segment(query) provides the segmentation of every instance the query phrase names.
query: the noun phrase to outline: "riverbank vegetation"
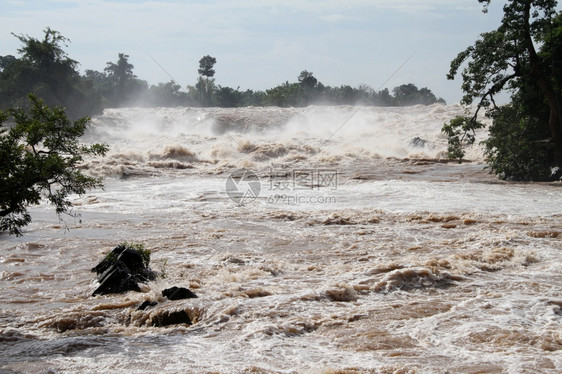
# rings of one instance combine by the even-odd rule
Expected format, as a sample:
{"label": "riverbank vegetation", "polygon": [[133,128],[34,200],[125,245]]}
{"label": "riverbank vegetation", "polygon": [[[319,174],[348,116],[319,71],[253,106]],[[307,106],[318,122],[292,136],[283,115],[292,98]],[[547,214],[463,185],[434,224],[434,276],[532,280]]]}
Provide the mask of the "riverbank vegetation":
{"label": "riverbank vegetation", "polygon": [[[557,9],[557,0],[511,0],[503,7],[504,15],[500,25],[496,30],[482,34],[474,44],[463,51],[452,61],[448,78],[453,80],[462,67],[462,89],[465,93],[462,103],[468,106],[475,105],[475,111],[470,115],[456,118],[442,128],[449,139],[449,156],[462,161],[465,146],[475,143],[475,131],[484,127],[479,119],[483,114],[492,120],[488,138],[484,143],[486,159],[491,171],[503,179],[521,181],[549,181],[562,179],[562,108],[560,100],[562,96],[562,15]],[[503,91],[511,92],[511,102],[507,105],[496,105],[495,97]],[[478,0],[484,7],[485,13],[491,0]]]}
{"label": "riverbank vegetation", "polygon": [[348,85],[334,87],[322,84],[310,71],[303,70],[294,82],[288,81],[265,91],[243,90],[220,85],[214,78],[216,58],[211,56],[203,56],[199,62],[198,77],[194,85],[183,87],[175,81],[151,84],[134,74],[134,66],[130,61],[130,55],[118,52],[116,61],[108,61],[103,71],[87,69],[82,75],[77,69],[79,62],[69,57],[64,49],[70,41],[59,32],[46,27],[42,39],[24,35],[13,35],[22,42],[18,57],[11,55],[0,56],[0,109],[29,106],[27,96],[31,92],[49,105],[65,107],[70,118],[99,114],[104,108],[130,106],[192,106],[205,107],[214,106],[223,107],[268,106],[295,107],[312,105],[356,105],[403,106],[421,104],[445,103],[443,99],[438,98],[427,88],[419,88],[412,83],[399,86],[391,91],[387,89],[376,91],[367,86],[352,87]]}

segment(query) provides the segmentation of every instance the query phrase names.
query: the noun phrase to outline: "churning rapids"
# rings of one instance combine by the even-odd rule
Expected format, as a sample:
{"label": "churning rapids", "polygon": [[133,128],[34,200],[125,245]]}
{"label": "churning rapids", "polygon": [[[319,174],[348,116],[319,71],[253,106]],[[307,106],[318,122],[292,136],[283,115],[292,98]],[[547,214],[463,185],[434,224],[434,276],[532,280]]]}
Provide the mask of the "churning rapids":
{"label": "churning rapids", "polygon": [[[87,159],[82,166],[88,173],[104,177],[105,188],[72,198],[78,217],[58,221],[52,208],[45,204],[32,209],[33,221],[21,238],[0,235],[0,371],[9,373],[407,373],[562,373],[562,212],[561,183],[503,183],[484,171],[482,149],[476,146],[467,153],[471,163],[445,163],[446,139],[439,133],[443,123],[464,111],[457,105],[400,108],[342,107],[208,109],[192,108],[157,109],[133,108],[108,110],[94,120],[84,142],[107,142],[112,150],[103,158]],[[152,252],[151,267],[164,275],[141,292],[91,297],[97,283],[91,269],[108,251],[123,241],[141,243]],[[152,328],[150,321],[162,313],[184,309],[194,324]],[[200,298],[166,302],[159,291],[171,285],[190,287]],[[228,178],[233,172],[244,167],[260,178]],[[144,300],[159,301],[157,306],[143,311],[136,309]]]}

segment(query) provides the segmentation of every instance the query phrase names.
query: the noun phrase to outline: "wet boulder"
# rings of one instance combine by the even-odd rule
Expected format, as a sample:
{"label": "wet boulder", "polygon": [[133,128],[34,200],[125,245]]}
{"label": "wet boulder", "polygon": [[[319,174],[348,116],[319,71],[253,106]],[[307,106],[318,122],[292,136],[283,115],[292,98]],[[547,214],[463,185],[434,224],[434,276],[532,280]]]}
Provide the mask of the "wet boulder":
{"label": "wet boulder", "polygon": [[410,146],[416,148],[423,148],[426,146],[427,142],[428,141],[419,137],[414,137],[410,142]]}
{"label": "wet boulder", "polygon": [[173,287],[166,289],[162,291],[162,295],[170,300],[177,300],[193,298],[197,298],[198,296],[190,290],[188,288],[180,287],[173,286]]}
{"label": "wet boulder", "polygon": [[[180,300],[192,298],[198,298],[198,296],[190,290],[188,288],[182,287],[173,286],[162,291],[162,296],[166,297],[169,300]],[[181,314],[177,315],[173,313],[167,313],[170,315],[165,315],[162,317],[158,317],[162,320],[155,325],[162,326],[172,324],[174,324],[171,322],[176,320],[181,321],[176,323],[191,323],[189,322],[185,322],[185,318]],[[146,310],[155,306],[158,305],[158,302],[149,300],[145,300],[137,309],[137,311]]]}
{"label": "wet boulder", "polygon": [[148,309],[157,305],[158,303],[154,301],[151,301],[147,300],[142,303],[141,304],[137,309],[137,311],[140,311]]}
{"label": "wet boulder", "polygon": [[192,322],[189,316],[185,311],[180,309],[181,310],[171,311],[167,310],[160,313],[156,315],[152,318],[151,325],[155,327],[163,327],[172,325],[183,324],[192,325]]}
{"label": "wet boulder", "polygon": [[102,294],[123,293],[129,291],[140,291],[139,283],[146,283],[156,278],[156,274],[149,268],[150,252],[146,250],[140,245],[127,245],[126,243],[118,246],[111,251],[99,264],[92,268],[92,272],[96,272],[100,286],[93,292],[93,296]]}

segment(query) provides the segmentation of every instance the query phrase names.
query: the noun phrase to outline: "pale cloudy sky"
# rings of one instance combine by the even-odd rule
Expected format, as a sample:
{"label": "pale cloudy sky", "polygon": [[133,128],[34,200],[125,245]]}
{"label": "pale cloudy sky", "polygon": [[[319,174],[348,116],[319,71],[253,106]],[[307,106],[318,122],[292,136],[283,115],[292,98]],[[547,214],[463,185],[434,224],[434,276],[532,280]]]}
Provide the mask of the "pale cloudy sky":
{"label": "pale cloudy sky", "polygon": [[412,55],[408,63],[383,86],[391,88],[407,83],[429,88],[449,103],[458,102],[462,94],[459,80],[447,81],[445,77],[451,60],[476,39],[479,34],[497,28],[502,14],[501,8],[505,1],[493,1],[489,13],[484,15],[478,0],[185,0],[121,0],[46,0],[34,1],[0,0],[0,55],[17,54],[20,43],[10,32],[41,38],[46,27],[57,30],[72,41],[66,49],[70,57],[80,62],[80,70],[92,69],[102,71],[108,61],[116,61],[119,52],[128,54],[138,76],[152,84],[170,81],[168,74],[152,60],[151,55],[183,86],[196,83],[199,58],[208,54],[217,58],[215,79],[217,84],[242,89],[265,90],[287,81],[294,83],[302,70],[312,71],[317,79],[325,85],[337,86],[347,84],[355,87],[363,83],[377,90]]}

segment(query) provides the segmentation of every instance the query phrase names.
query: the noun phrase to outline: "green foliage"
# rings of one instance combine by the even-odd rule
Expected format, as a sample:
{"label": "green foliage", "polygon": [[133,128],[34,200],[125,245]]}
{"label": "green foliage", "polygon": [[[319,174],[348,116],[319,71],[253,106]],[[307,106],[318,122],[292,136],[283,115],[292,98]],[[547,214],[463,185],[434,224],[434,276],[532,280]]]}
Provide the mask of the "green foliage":
{"label": "green foliage", "polygon": [[536,116],[529,115],[527,111],[514,105],[506,105],[493,110],[490,115],[494,122],[489,129],[489,137],[484,143],[486,147],[486,155],[489,169],[502,179],[521,180],[547,180],[553,177],[552,169],[544,166],[550,164],[552,155],[548,148],[548,144],[542,141],[548,137],[548,130]]}
{"label": "green foliage", "polygon": [[[465,94],[461,103],[468,105],[476,104],[476,109],[472,118],[454,119],[443,127],[443,132],[449,136],[449,157],[460,159],[463,155],[462,147],[475,141],[470,136],[481,110],[485,110],[492,121],[486,146],[486,156],[490,169],[501,178],[515,180],[548,180],[559,179],[562,166],[562,110],[558,99],[562,92],[562,16],[556,11],[557,2],[553,0],[511,0],[504,7],[504,16],[498,29],[484,34],[471,46],[460,53],[451,63],[451,68],[447,77],[452,80],[462,67],[462,88]],[[507,106],[496,106],[495,96],[505,90],[512,92],[511,104]],[[485,12],[491,0],[479,0],[484,6]],[[558,175],[551,170],[559,170]]]}
{"label": "green foliage", "polygon": [[[200,75],[195,86],[188,86],[189,96],[192,101],[200,106],[213,106],[217,100],[216,94],[217,90],[214,79],[208,79],[214,76],[215,72],[213,68],[216,62],[216,58],[207,55],[200,58],[198,72]],[[224,101],[228,101],[228,98],[224,95],[229,93],[222,91],[220,100]],[[203,78],[205,75],[206,79]]]}
{"label": "green foliage", "polygon": [[242,94],[239,90],[235,90],[229,87],[225,87],[219,86],[215,93],[216,102],[219,107],[236,107],[241,105],[242,99]]}
{"label": "green foliage", "polygon": [[61,44],[66,46],[70,40],[63,36],[58,32],[47,27],[44,31],[45,35],[42,41],[32,37],[12,34],[23,43],[22,47],[18,50],[22,55],[22,60],[30,64],[37,67],[41,70],[48,71],[64,70],[73,71],[78,63],[78,62],[69,58],[62,48]]}
{"label": "green foliage", "polygon": [[20,59],[10,55],[0,56],[0,109],[15,107],[29,108],[28,93],[32,93],[41,98],[50,106],[65,106],[67,115],[73,119],[100,113],[104,108],[136,105],[149,106],[217,106],[232,107],[273,105],[277,106],[338,105],[380,105],[384,106],[444,103],[443,99],[437,99],[428,88],[419,89],[413,84],[403,85],[394,89],[395,97],[387,89],[377,92],[366,86],[354,87],[347,85],[336,87],[324,86],[310,71],[302,70],[295,82],[288,82],[264,91],[241,90],[214,84],[216,58],[208,55],[202,57],[199,62],[199,76],[194,86],[187,86],[187,91],[181,91],[181,86],[174,81],[152,85],[134,75],[134,65],[130,63],[128,54],[118,53],[118,61],[107,63],[103,72],[87,69],[82,77],[76,70],[78,63],[64,52],[69,40],[56,31],[46,27],[44,38],[40,39],[22,35],[15,35],[22,43]]}
{"label": "green foliage", "polygon": [[17,61],[17,60],[14,56],[10,55],[6,55],[8,56],[0,56],[0,72],[1,72],[6,69],[9,69],[13,63]]}
{"label": "green foliage", "polygon": [[66,115],[62,107],[50,108],[33,95],[28,95],[32,106],[28,114],[23,108],[11,109],[0,113],[0,125],[11,119],[15,123],[8,129],[0,128],[0,178],[1,182],[0,195],[0,231],[7,231],[11,234],[22,235],[21,228],[32,221],[27,209],[31,205],[38,204],[43,197],[54,205],[57,214],[70,213],[72,205],[68,198],[70,194],[84,194],[87,189],[101,186],[101,179],[85,176],[77,167],[85,155],[104,155],[108,147],[100,143],[87,146],[80,144],[78,140],[84,133],[89,123],[89,118],[85,117],[72,122]]}
{"label": "green foliage", "polygon": [[[137,78],[133,72],[134,66],[128,60],[129,56],[123,53],[119,53],[117,62],[107,62],[104,72],[99,72],[91,70],[86,70],[84,78],[92,86],[93,90],[103,97],[104,107],[118,107],[151,103],[155,93],[167,94],[167,90],[156,86],[153,92],[149,92],[149,86],[147,82]],[[161,98],[156,97],[156,101]]]}
{"label": "green foliage", "polygon": [[[333,89],[332,93],[336,99],[336,103],[343,105],[356,105],[361,104],[366,105],[369,101],[370,97],[369,93],[352,87],[348,85],[344,85]],[[376,101],[376,95],[371,99]],[[395,100],[393,100],[393,105],[395,105]]]}
{"label": "green foliage", "polygon": [[462,73],[463,82],[462,89],[465,94],[462,99],[461,104],[470,105],[479,98],[478,106],[488,107],[494,102],[494,96],[501,91],[510,80],[516,76],[514,72],[508,73],[510,65],[517,59],[518,53],[511,48],[511,42],[505,32],[501,31],[495,31],[482,34],[480,39],[476,41],[475,45],[468,48],[457,56],[451,63],[451,68],[446,78],[453,80],[459,69],[468,58],[472,59]]}
{"label": "green foliage", "polygon": [[[127,249],[135,251],[139,253],[143,261],[144,266],[148,268],[149,266],[150,261],[151,251],[145,248],[144,244],[140,243],[129,243],[125,241],[125,242],[120,243],[117,247],[118,249],[123,250],[127,250]],[[113,254],[114,253],[110,253],[108,256]]]}
{"label": "green foliage", "polygon": [[87,81],[80,76],[76,69],[78,62],[68,57],[63,48],[67,46],[69,40],[56,31],[46,27],[44,31],[44,38],[40,40],[32,37],[21,35],[13,35],[22,42],[22,47],[18,51],[22,57],[5,56],[0,59],[0,109],[6,109],[19,106],[29,108],[27,97],[28,93],[33,93],[37,96],[43,98],[49,105],[66,107],[68,115],[72,118],[78,118],[85,115],[95,114],[101,111],[101,96],[93,91]]}
{"label": "green foliage", "polygon": [[212,77],[211,79],[207,78],[205,79],[200,75],[195,86],[188,86],[188,90],[190,99],[198,106],[207,107],[215,105],[215,92],[216,90],[215,81]]}
{"label": "green foliage", "polygon": [[450,121],[450,123],[443,126],[442,131],[444,133],[448,136],[448,157],[452,159],[457,159],[460,163],[465,155],[464,148],[465,146],[474,145],[476,130],[483,128],[485,125],[477,121],[474,117],[458,116]]}
{"label": "green foliage", "polygon": [[305,105],[304,102],[304,93],[302,87],[299,83],[289,83],[288,81],[283,84],[278,86],[271,89],[266,90],[266,104],[275,106],[284,107],[292,107],[301,106]]}
{"label": "green foliage", "polygon": [[117,63],[107,62],[107,66],[104,70],[108,75],[109,78],[113,81],[116,86],[120,87],[124,87],[127,81],[134,79],[137,76],[133,74],[133,70],[134,66],[128,62],[129,55],[123,53],[119,53]]}
{"label": "green foliage", "polygon": [[173,81],[165,83],[159,83],[158,85],[154,85],[150,86],[149,90],[149,94],[148,101],[150,105],[174,107],[176,106],[189,105],[195,105],[190,100],[189,95],[185,92],[180,91],[182,86]]}
{"label": "green foliage", "polygon": [[[387,88],[384,89],[377,93],[376,99],[374,103],[377,105],[384,106],[392,106],[394,102],[394,99]],[[445,103],[444,99],[442,103]]]}
{"label": "green foliage", "polygon": [[145,82],[137,79],[137,76],[133,73],[134,65],[128,62],[129,56],[123,53],[119,53],[117,63],[107,62],[107,66],[104,70],[106,74],[102,79],[104,80],[103,84],[109,89],[104,93],[111,106],[119,107],[120,106],[134,104],[142,96],[147,94],[149,85]]}
{"label": "green foliage", "polygon": [[[215,86],[214,79],[199,77],[195,86],[188,86],[189,96],[195,105],[202,106],[238,107],[250,105],[261,106],[298,107],[313,105],[370,105],[389,106],[393,105],[400,106],[416,105],[420,104],[427,105],[438,103],[445,103],[444,99],[438,98],[427,88],[418,89],[414,84],[403,85],[394,89],[395,96],[391,95],[387,88],[377,93],[369,87],[364,85],[357,88],[346,85],[335,87],[326,86],[319,82],[312,72],[303,69],[297,78],[297,82],[286,82],[270,89],[255,92],[250,90],[244,92],[229,87]],[[200,74],[205,70],[201,68],[199,72]]]}
{"label": "green foliage", "polygon": [[295,106],[305,106],[314,104],[335,105],[367,105],[390,106],[429,105],[437,103],[445,104],[444,100],[435,96],[428,88],[419,89],[413,84],[402,85],[393,89],[395,96],[391,95],[387,88],[377,93],[369,87],[364,85],[357,88],[346,85],[335,87],[325,86],[314,77],[313,73],[303,70],[298,77],[298,83],[286,83],[265,91],[264,104],[284,107]]}
{"label": "green foliage", "polygon": [[314,88],[317,84],[318,82],[316,78],[314,77],[312,72],[308,72],[306,69],[299,74],[298,79],[299,84],[306,90],[307,89],[309,90]]}
{"label": "green foliage", "polygon": [[198,72],[199,74],[208,78],[214,76],[215,72],[213,68],[216,62],[217,62],[216,58],[209,56],[211,55],[206,55],[201,58],[199,62],[199,67]]}
{"label": "green foliage", "polygon": [[413,84],[404,84],[393,89],[394,97],[394,104],[398,106],[425,105],[429,105],[435,103],[444,103],[443,99],[439,99],[427,88],[423,88],[419,89]]}

